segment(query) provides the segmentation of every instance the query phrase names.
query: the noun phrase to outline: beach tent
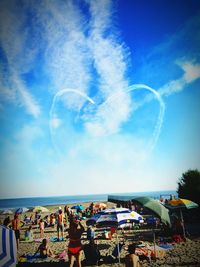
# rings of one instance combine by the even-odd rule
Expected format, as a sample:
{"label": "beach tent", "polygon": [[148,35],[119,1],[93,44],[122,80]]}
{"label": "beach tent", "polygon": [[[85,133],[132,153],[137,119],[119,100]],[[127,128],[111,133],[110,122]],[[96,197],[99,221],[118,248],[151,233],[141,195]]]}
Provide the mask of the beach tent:
{"label": "beach tent", "polygon": [[16,266],[17,262],[17,252],[15,235],[14,231],[4,226],[0,225],[0,243],[1,241],[0,250],[0,266],[8,267],[12,267]]}

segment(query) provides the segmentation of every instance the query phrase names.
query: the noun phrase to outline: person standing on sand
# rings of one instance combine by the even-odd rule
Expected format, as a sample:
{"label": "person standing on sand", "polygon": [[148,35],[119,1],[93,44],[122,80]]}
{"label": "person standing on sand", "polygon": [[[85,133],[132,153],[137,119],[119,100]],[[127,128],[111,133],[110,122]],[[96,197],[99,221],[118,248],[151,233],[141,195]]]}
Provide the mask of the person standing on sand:
{"label": "person standing on sand", "polygon": [[21,222],[23,224],[22,227],[23,227],[25,223],[23,223],[25,222],[19,219],[19,214],[15,214],[14,217],[14,218],[8,226],[11,224],[12,226],[13,231],[14,229],[16,239],[17,249],[17,250],[19,249],[20,233],[20,228],[21,224],[20,226]]}
{"label": "person standing on sand", "polygon": [[73,267],[75,259],[76,259],[77,267],[81,267],[81,254],[82,250],[81,237],[82,234],[85,230],[83,226],[80,221],[75,217],[70,223],[70,227],[68,232],[69,234],[69,242],[68,249],[69,263],[69,267]]}
{"label": "person standing on sand", "polygon": [[43,219],[40,219],[39,223],[40,235],[41,238],[44,238],[44,229],[45,225]]}
{"label": "person standing on sand", "polygon": [[64,219],[62,211],[62,209],[59,209],[57,219],[57,228],[58,242],[60,239],[59,240],[60,236],[59,233],[61,230],[62,241],[64,238]]}

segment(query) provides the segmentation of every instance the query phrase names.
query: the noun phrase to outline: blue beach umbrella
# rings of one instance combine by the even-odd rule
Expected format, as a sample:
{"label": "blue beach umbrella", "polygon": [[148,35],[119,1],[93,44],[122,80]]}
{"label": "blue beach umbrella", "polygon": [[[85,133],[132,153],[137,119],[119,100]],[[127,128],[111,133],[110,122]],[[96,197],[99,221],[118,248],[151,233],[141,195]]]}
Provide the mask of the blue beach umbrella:
{"label": "blue beach umbrella", "polygon": [[24,213],[28,211],[29,211],[29,209],[25,207],[22,207],[18,208],[15,212],[15,213],[20,214]]}
{"label": "blue beach umbrella", "polygon": [[120,226],[122,227],[128,224],[132,225],[134,223],[138,223],[141,221],[143,221],[143,217],[139,214],[126,208],[113,208],[111,209],[106,209],[96,214],[89,219],[86,223],[88,225],[94,225],[94,224],[98,227],[116,227]]}
{"label": "blue beach umbrella", "polygon": [[15,267],[17,263],[17,255],[16,240],[14,231],[8,228],[1,225],[0,226],[0,244],[1,242],[0,251],[0,266],[4,266]]}
{"label": "blue beach umbrella", "polygon": [[74,205],[76,206],[72,206],[71,209],[84,210],[84,206],[82,205]]}

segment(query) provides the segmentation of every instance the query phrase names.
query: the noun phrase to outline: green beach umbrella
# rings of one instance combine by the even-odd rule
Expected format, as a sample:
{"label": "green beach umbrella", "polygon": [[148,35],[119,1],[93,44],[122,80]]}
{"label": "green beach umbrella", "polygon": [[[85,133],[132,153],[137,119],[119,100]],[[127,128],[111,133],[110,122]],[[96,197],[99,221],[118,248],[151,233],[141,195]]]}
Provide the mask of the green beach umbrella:
{"label": "green beach umbrella", "polygon": [[144,207],[150,210],[157,215],[164,224],[172,225],[171,224],[169,214],[169,210],[160,203],[157,201],[149,197],[135,197],[131,199],[133,200],[131,201],[136,202],[140,204]]}

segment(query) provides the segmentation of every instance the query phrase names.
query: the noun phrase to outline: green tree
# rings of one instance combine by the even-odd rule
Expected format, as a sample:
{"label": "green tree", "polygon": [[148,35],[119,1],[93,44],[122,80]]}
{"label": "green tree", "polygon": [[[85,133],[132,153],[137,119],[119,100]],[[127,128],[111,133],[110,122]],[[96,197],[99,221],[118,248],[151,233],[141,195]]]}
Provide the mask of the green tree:
{"label": "green tree", "polygon": [[187,172],[183,173],[181,178],[179,180],[178,184],[178,188],[177,192],[180,198],[184,198],[189,199],[195,202],[200,205],[200,172],[196,169],[194,170],[188,170]]}

